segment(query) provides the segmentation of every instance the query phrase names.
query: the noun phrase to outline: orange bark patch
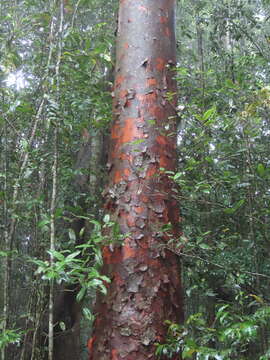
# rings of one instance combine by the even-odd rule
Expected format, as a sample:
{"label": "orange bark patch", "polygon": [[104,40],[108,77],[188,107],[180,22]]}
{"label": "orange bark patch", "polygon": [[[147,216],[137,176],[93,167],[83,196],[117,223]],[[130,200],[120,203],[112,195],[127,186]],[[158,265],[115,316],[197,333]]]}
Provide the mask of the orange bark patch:
{"label": "orange bark patch", "polygon": [[148,12],[147,8],[141,5],[139,5],[138,8],[139,10],[147,13]]}
{"label": "orange bark patch", "polygon": [[159,267],[160,263],[155,259],[148,258],[150,259],[147,259],[146,263],[148,263],[146,264],[150,266],[148,267],[155,268]]}
{"label": "orange bark patch", "polygon": [[156,166],[153,165],[149,167],[146,174],[146,178],[150,178],[157,174],[157,171]]}
{"label": "orange bark patch", "polygon": [[118,87],[122,84],[125,79],[125,77],[121,75],[117,75],[115,79],[115,87]]}
{"label": "orange bark patch", "polygon": [[131,173],[130,169],[129,168],[125,168],[124,171],[124,175],[128,178]]}
{"label": "orange bark patch", "polygon": [[124,153],[120,153],[119,155],[119,159],[124,160],[130,161],[131,163],[132,159],[132,156],[130,154]]}
{"label": "orange bark patch", "polygon": [[134,209],[137,214],[140,214],[144,212],[145,208],[143,207],[138,206],[134,206]]}
{"label": "orange bark patch", "polygon": [[119,124],[114,124],[113,129],[112,127],[111,135],[112,139],[117,139],[119,136],[120,128]]}
{"label": "orange bark patch", "polygon": [[135,225],[135,220],[133,216],[129,214],[126,216],[126,220],[128,227],[134,227]]}
{"label": "orange bark patch", "polygon": [[153,93],[147,94],[146,97],[146,101],[152,103],[154,103],[156,101],[157,95],[154,91]]}
{"label": "orange bark patch", "polygon": [[127,90],[121,90],[119,93],[119,97],[122,98],[126,98],[127,94],[128,94]]}
{"label": "orange bark patch", "polygon": [[118,264],[121,260],[121,256],[119,248],[115,248],[112,252],[108,246],[105,246],[102,251],[104,263],[109,264]]}
{"label": "orange bark patch", "polygon": [[140,102],[145,102],[146,96],[147,95],[144,95],[138,94],[137,97]]}
{"label": "orange bark patch", "polygon": [[157,58],[156,61],[156,68],[158,71],[162,71],[165,67],[166,61],[162,58]]}
{"label": "orange bark patch", "polygon": [[133,258],[137,256],[137,251],[133,248],[128,245],[124,245],[122,249],[123,259],[124,260],[131,258]]}
{"label": "orange bark patch", "polygon": [[117,170],[114,172],[113,181],[116,185],[118,183],[123,179],[122,172],[118,170]]}
{"label": "orange bark patch", "polygon": [[156,138],[157,143],[160,145],[167,145],[168,143],[168,141],[166,137],[162,135],[158,135]]}
{"label": "orange bark patch", "polygon": [[[127,43],[128,42],[124,43],[124,48],[127,49],[129,48],[129,44]],[[131,22],[131,20],[128,21]]]}
{"label": "orange bark patch", "polygon": [[158,119],[159,119],[163,120],[166,116],[164,110],[159,106],[155,106],[151,107],[150,111],[151,115]]}
{"label": "orange bark patch", "polygon": [[150,86],[148,87],[152,86],[156,86],[157,84],[157,80],[154,78],[149,78],[151,79],[147,79],[147,86]]}
{"label": "orange bark patch", "polygon": [[145,95],[137,95],[138,100],[143,103],[147,103],[155,100],[157,96],[155,92],[150,93]]}
{"label": "orange bark patch", "polygon": [[112,359],[113,360],[118,360],[118,351],[115,349],[113,349],[111,353]]}
{"label": "orange bark patch", "polygon": [[171,32],[169,28],[170,27],[166,27],[164,30],[164,35],[168,37],[171,37]]}
{"label": "orange bark patch", "polygon": [[93,349],[93,345],[96,337],[94,337],[96,336],[92,337],[88,340],[87,345],[88,350],[90,354],[91,354],[91,353]]}
{"label": "orange bark patch", "polygon": [[142,136],[141,132],[138,130],[136,125],[135,124],[135,119],[133,118],[128,118],[125,120],[125,124],[122,130],[122,134],[120,142],[122,143],[126,143],[136,139],[137,138],[141,138]]}
{"label": "orange bark patch", "polygon": [[[142,139],[143,137],[143,131],[138,128],[137,124],[143,122],[143,120],[139,118],[127,118],[122,126],[119,125],[119,123],[114,125],[111,132],[111,138],[117,141],[114,145],[113,157],[130,160],[129,159],[129,157],[124,155],[123,153],[119,155],[119,150],[121,146],[138,139]],[[115,182],[119,182],[120,176],[119,174],[116,174],[117,180],[115,178]]]}
{"label": "orange bark patch", "polygon": [[[157,101],[157,96],[156,92],[152,92],[145,95],[138,95],[137,97],[138,99],[141,103],[141,108],[140,108],[143,115],[144,115],[145,110],[147,114],[148,111],[149,112],[152,114],[154,113],[154,108],[156,107],[155,105]],[[147,109],[147,112],[146,110]]]}
{"label": "orange bark patch", "polygon": [[168,17],[162,16],[160,18],[160,22],[161,24],[165,24],[168,23]]}
{"label": "orange bark patch", "polygon": [[170,166],[171,160],[164,156],[161,156],[160,159],[159,163],[160,167],[165,168],[169,168]]}
{"label": "orange bark patch", "polygon": [[147,196],[142,195],[141,197],[141,201],[145,203],[148,203],[149,199]]}

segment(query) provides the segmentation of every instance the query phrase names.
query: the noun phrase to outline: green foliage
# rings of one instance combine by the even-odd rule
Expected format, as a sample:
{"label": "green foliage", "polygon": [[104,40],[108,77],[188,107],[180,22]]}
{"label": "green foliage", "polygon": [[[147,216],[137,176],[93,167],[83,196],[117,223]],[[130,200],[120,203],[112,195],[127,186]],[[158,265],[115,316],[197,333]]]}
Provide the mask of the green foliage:
{"label": "green foliage", "polygon": [[[111,119],[111,103],[112,69],[114,65],[113,47],[115,24],[113,19],[116,8],[114,1],[106,0],[64,1],[63,32],[60,31],[60,1],[23,0],[18,2],[3,0],[0,5],[0,169],[1,176],[0,201],[2,214],[1,221],[1,230],[7,230],[8,242],[6,250],[5,237],[0,245],[0,267],[6,269],[5,261],[10,265],[9,284],[9,300],[8,322],[18,328],[35,330],[27,334],[27,341],[41,339],[44,328],[44,319],[40,322],[40,313],[47,313],[47,284],[52,281],[64,284],[77,284],[81,289],[77,296],[79,301],[84,297],[93,298],[96,290],[106,292],[106,284],[109,280],[100,274],[101,255],[100,251],[102,226],[98,225],[103,214],[99,199],[102,189],[96,189],[90,194],[88,179],[90,175],[105,178],[99,157],[95,167],[90,169],[90,156],[86,156],[83,163],[78,162],[80,150],[87,146],[96,134],[105,139]],[[56,125],[58,129],[58,156],[56,210],[54,214],[56,237],[56,251],[48,254],[51,226],[50,202],[52,195],[52,174],[54,147],[53,133]],[[24,354],[25,358],[40,358],[45,344],[34,343],[33,354]],[[20,349],[10,346],[6,352],[7,360],[20,356],[23,345]],[[1,278],[0,305],[2,311],[4,301],[3,291],[5,275]],[[78,235],[72,228],[74,223],[85,223]],[[85,177],[85,188],[80,187],[79,180]],[[111,225],[110,232],[117,233],[116,226]],[[21,318],[20,314],[28,312],[30,317]],[[83,311],[88,319],[87,327],[91,316],[88,312]],[[85,246],[76,248],[78,242]],[[51,264],[48,260],[51,256],[54,260]],[[7,185],[5,190],[3,185],[5,181]],[[90,134],[87,139],[84,134]]]}
{"label": "green foliage", "polygon": [[18,329],[6,329],[5,331],[1,331],[0,336],[0,350],[4,348],[9,344],[17,344],[19,343],[22,336],[22,331]]}
{"label": "green foliage", "polygon": [[[179,19],[178,32],[180,61],[176,69],[176,75],[179,85],[179,100],[178,113],[180,120],[178,136],[179,168],[177,173],[169,174],[180,187],[179,203],[181,204],[183,236],[176,240],[172,248],[181,250],[184,285],[184,298],[187,320],[184,326],[169,334],[171,347],[164,346],[163,350],[169,352],[184,350],[184,358],[257,359],[267,359],[269,337],[268,312],[268,282],[270,277],[269,256],[269,139],[269,92],[268,85],[270,80],[269,65],[269,47],[266,43],[270,24],[264,21],[269,9],[260,1],[249,2],[231,0],[225,1],[179,1]],[[238,294],[252,294],[243,300]],[[240,300],[244,304],[238,309]]]}
{"label": "green foliage", "polygon": [[[109,216],[104,216],[104,225],[95,220],[89,220],[94,226],[90,239],[86,242],[80,245],[75,246],[74,252],[70,250],[50,251],[47,252],[52,260],[48,260],[30,259],[29,261],[38,266],[35,272],[36,275],[41,275],[41,279],[47,281],[55,280],[59,284],[80,284],[80,290],[77,295],[77,301],[81,302],[88,290],[96,291],[97,290],[105,294],[106,294],[106,283],[110,282],[109,278],[99,273],[98,268],[102,265],[101,246],[108,243],[109,236],[103,234],[108,229],[112,228],[113,241],[110,238],[110,243],[116,243],[119,241],[119,233],[118,228],[115,223],[110,220]],[[69,237],[74,241],[74,237],[75,235],[72,229],[69,229]],[[45,225],[48,223],[43,221],[41,225]]]}
{"label": "green foliage", "polygon": [[[245,360],[249,350],[249,345],[258,340],[260,335],[259,331],[260,327],[269,321],[270,313],[270,307],[265,305],[261,305],[250,300],[250,296],[245,296],[240,293],[234,305],[224,304],[216,306],[215,316],[212,324],[208,324],[206,317],[201,313],[196,313],[190,316],[183,325],[175,324],[167,321],[168,329],[168,336],[166,344],[157,344],[157,348],[156,353],[161,360],[165,356],[171,358],[178,354],[182,354],[182,359],[189,359],[208,360],[206,359],[227,360],[234,359]],[[243,315],[243,301],[248,308],[252,309],[249,315]],[[267,358],[268,350],[260,358],[260,360]]]}

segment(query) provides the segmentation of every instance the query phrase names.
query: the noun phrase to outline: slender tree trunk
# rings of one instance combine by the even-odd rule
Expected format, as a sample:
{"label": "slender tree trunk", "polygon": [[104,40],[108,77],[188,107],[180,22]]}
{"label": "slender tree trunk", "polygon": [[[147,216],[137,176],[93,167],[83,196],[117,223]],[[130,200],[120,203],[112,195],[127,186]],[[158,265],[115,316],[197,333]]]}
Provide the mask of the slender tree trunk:
{"label": "slender tree trunk", "polygon": [[[81,352],[82,347],[79,339],[86,336],[86,330],[88,334],[91,328],[86,328],[80,329],[81,313],[81,304],[77,302],[76,297],[80,288],[79,282],[76,284],[68,285],[60,289],[55,297],[54,308],[54,323],[55,327],[54,336],[54,360],[73,360],[78,359],[84,355]],[[94,215],[98,217],[98,204],[101,196],[99,190],[100,183],[102,183],[101,175],[99,169],[101,163],[102,153],[102,134],[98,131],[90,135],[88,131],[84,128],[82,136],[82,144],[76,160],[75,169],[81,171],[75,177],[73,186],[75,193],[82,194],[79,202],[82,209],[88,214]],[[78,218],[74,218],[71,226],[76,236],[76,244],[78,245],[89,239],[91,235],[92,227],[86,220]],[[66,330],[64,331],[59,328],[60,321],[66,323]],[[86,201],[84,194],[89,193],[91,201]],[[84,227],[83,235],[80,233]]]}
{"label": "slender tree trunk", "polygon": [[[3,214],[4,222],[4,251],[6,251],[6,255],[3,264],[4,273],[3,280],[3,313],[2,328],[2,332],[5,333],[7,329],[8,325],[9,309],[9,284],[11,268],[10,265],[10,254],[8,253],[10,249],[10,244],[9,240],[8,233],[7,201],[8,201],[7,194],[8,186],[7,188],[8,164],[8,156],[7,133],[7,125],[5,120],[4,131],[4,152],[3,150],[4,156],[4,188],[3,186],[4,194]],[[6,350],[5,352],[5,345],[1,350],[1,360],[5,360]]]}
{"label": "slender tree trunk", "polygon": [[179,236],[179,212],[176,199],[177,190],[165,171],[175,171],[176,161],[176,129],[175,125],[176,87],[173,78],[173,68],[176,62],[175,53],[174,16],[175,0],[142,0],[136,1],[120,0],[114,107],[114,121],[111,134],[111,145],[108,164],[109,174],[109,185],[105,191],[106,209],[111,215],[111,219],[118,223],[123,240],[122,244],[113,246],[105,245],[103,249],[104,271],[111,279],[107,296],[98,298],[93,336],[88,343],[91,360],[135,360],[155,359],[155,343],[164,340],[167,330],[163,322],[167,319],[176,322],[182,321],[182,304],[179,268],[175,254],[165,249],[164,245],[171,239]]}
{"label": "slender tree trunk", "polygon": [[[58,156],[57,143],[58,131],[57,126],[54,131],[54,160],[52,170],[53,183],[52,186],[52,193],[50,213],[51,214],[50,229],[50,263],[52,267],[54,263],[54,256],[53,252],[55,251],[55,212],[56,206],[57,184],[57,176]],[[54,303],[54,280],[52,279],[50,280],[49,303],[49,322],[48,355],[48,359],[53,360],[54,340],[54,319],[53,315]]]}
{"label": "slender tree trunk", "polygon": [[202,111],[205,112],[205,70],[204,55],[204,51],[203,32],[203,27],[199,19],[196,20],[196,24],[197,40],[198,54],[200,65],[199,64],[200,70],[200,85],[202,93]]}
{"label": "slender tree trunk", "polygon": [[[56,238],[55,223],[55,214],[56,206],[57,188],[58,182],[57,178],[58,164],[58,144],[59,118],[57,120],[54,131],[54,151],[53,155],[52,178],[52,192],[50,212],[51,219],[50,224],[50,259],[51,267],[54,263],[54,255]],[[58,48],[57,55],[55,72],[56,84],[56,102],[59,107],[60,101],[60,67],[62,52],[63,20],[64,22],[64,4],[63,0],[59,1],[60,18],[58,34]],[[54,279],[50,279],[49,304],[49,326],[48,359],[53,360],[54,358],[54,284]]]}

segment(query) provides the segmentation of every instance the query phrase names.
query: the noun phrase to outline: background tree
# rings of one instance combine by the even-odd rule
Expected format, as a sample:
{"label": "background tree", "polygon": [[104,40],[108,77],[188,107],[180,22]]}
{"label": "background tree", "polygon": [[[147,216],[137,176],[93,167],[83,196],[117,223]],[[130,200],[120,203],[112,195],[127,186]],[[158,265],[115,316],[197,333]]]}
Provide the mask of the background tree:
{"label": "background tree", "polygon": [[[65,1],[62,32],[60,32],[60,2],[20,1],[13,3],[6,1],[1,3],[2,16],[1,67],[1,105],[2,111],[1,124],[3,132],[1,139],[1,173],[5,186],[0,190],[3,203],[5,240],[1,245],[5,282],[4,303],[8,305],[3,310],[3,335],[1,339],[2,358],[15,359],[40,359],[45,357],[47,342],[48,279],[52,279],[65,285],[55,287],[55,320],[55,358],[87,354],[85,346],[89,328],[85,329],[84,339],[78,342],[79,310],[76,299],[80,289],[86,290],[95,275],[89,271],[89,280],[81,273],[81,281],[68,278],[63,255],[61,264],[59,251],[67,251],[65,255],[78,252],[75,246],[90,238],[91,226],[86,223],[100,216],[97,205],[101,188],[95,188],[93,177],[97,183],[102,184],[102,162],[105,158],[103,144],[110,113],[109,79],[111,68],[112,34],[115,27],[113,16],[113,4],[106,0],[106,7],[100,7],[101,2]],[[52,190],[53,157],[55,144],[53,133],[58,126],[58,167],[57,176],[58,188],[55,196],[55,246],[57,258],[51,253],[55,260],[54,271],[49,274],[47,266],[49,245]],[[60,63],[58,45],[62,38],[62,51]],[[5,345],[10,342],[14,343],[4,355]],[[19,340],[18,327],[24,332],[19,344]],[[106,24],[106,17],[109,13],[110,22]],[[64,292],[66,286],[74,288]],[[84,296],[81,291],[79,301]],[[91,177],[91,188],[88,182]]]}
{"label": "background tree", "polygon": [[[197,1],[191,4],[184,1],[179,6],[179,22],[178,29],[179,49],[182,60],[178,67],[178,78],[181,83],[179,106],[181,121],[179,136],[179,172],[174,176],[182,190],[180,200],[182,205],[184,237],[181,242],[185,247],[182,253],[187,321],[184,328],[171,326],[169,337],[170,346],[160,347],[158,353],[183,351],[183,358],[216,359],[265,359],[269,357],[268,333],[269,301],[267,292],[269,277],[266,230],[269,226],[266,200],[269,196],[267,184],[269,177],[269,154],[266,140],[269,134],[269,124],[267,117],[269,110],[269,74],[267,41],[269,30],[268,15],[270,5],[266,2],[223,1],[225,2]],[[205,67],[202,73],[202,59]],[[197,30],[199,22],[201,33]]]}

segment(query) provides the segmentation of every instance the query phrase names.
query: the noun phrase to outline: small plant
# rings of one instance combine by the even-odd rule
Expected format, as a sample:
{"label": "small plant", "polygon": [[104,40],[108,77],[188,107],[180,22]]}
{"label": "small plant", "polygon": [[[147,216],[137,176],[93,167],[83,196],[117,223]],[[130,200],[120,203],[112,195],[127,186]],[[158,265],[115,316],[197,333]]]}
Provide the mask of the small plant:
{"label": "small plant", "polygon": [[[192,314],[183,325],[176,324],[166,321],[166,323],[169,327],[167,341],[165,344],[157,344],[157,348],[156,353],[161,360],[164,355],[168,358],[175,358],[175,355],[180,354],[182,359],[210,360],[228,360],[235,359],[242,360],[246,359],[245,355],[248,350],[248,346],[258,339],[260,326],[264,325],[269,321],[270,315],[270,306],[260,305],[255,312],[249,315],[243,315],[229,304],[217,305],[214,323],[210,327],[202,313]],[[269,359],[269,349],[266,353],[261,355],[259,360]],[[241,299],[247,300],[251,296],[242,294]],[[252,301],[247,306],[252,306],[259,305]]]}
{"label": "small plant", "polygon": [[65,283],[73,284],[71,283],[79,282],[82,288],[97,287],[103,292],[107,291],[102,281],[109,281],[109,279],[99,274],[98,270],[101,260],[100,252],[94,239],[91,238],[89,242],[75,247],[75,251],[68,250],[54,251],[47,251],[52,256],[54,260],[51,264],[49,260],[30,259],[32,260],[29,260],[38,266],[36,273],[41,275],[42,280],[48,280],[46,281],[55,280],[58,284]]}
{"label": "small plant", "polygon": [[[101,246],[119,244],[122,240],[122,236],[119,231],[118,225],[111,221],[109,215],[104,215],[103,224],[95,220],[89,220],[94,227],[89,241],[80,245],[75,246],[74,252],[70,250],[52,251],[48,251],[48,253],[54,260],[54,261],[35,259],[30,259],[30,262],[34,263],[37,267],[36,274],[41,275],[41,279],[47,281],[55,281],[59,284],[65,283],[68,284],[79,284],[80,289],[77,295],[77,301],[82,301],[88,289],[98,290],[105,294],[106,294],[107,289],[105,284],[110,282],[109,278],[100,274],[99,269],[102,263]],[[74,237],[75,235],[70,228],[69,237]],[[83,312],[87,318],[91,317],[88,311]]]}
{"label": "small plant", "polygon": [[8,344],[14,344],[19,343],[22,335],[22,332],[18,329],[6,329],[5,331],[1,330],[0,337],[0,349],[4,349]]}

